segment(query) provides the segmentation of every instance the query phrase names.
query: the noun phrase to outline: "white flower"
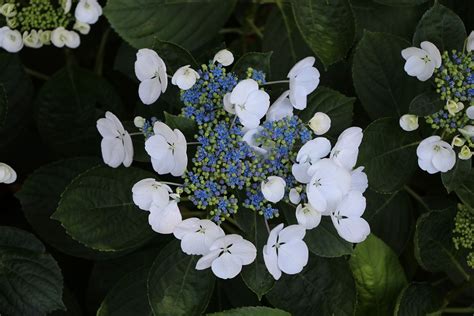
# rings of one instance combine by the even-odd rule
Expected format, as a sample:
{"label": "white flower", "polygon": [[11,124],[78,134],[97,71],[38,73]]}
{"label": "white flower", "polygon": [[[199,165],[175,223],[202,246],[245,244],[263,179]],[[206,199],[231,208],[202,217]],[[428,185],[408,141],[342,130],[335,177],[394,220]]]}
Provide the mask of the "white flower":
{"label": "white flower", "polygon": [[160,94],[166,91],[168,83],[168,79],[166,71],[166,66],[164,62],[154,50],[144,48],[138,51],[136,55],[137,58],[135,62],[135,73],[140,82],[139,91],[139,96],[142,102],[148,105],[153,103],[159,98]]}
{"label": "white flower", "polygon": [[238,83],[234,88],[230,96],[230,103],[234,104],[236,114],[239,118],[242,125],[249,129],[259,127],[260,120],[266,113],[269,107],[270,99],[268,94],[258,88],[258,83],[252,79],[245,79]]}
{"label": "white flower", "polygon": [[152,178],[146,178],[138,182],[132,187],[133,199],[134,203],[141,209],[144,210],[149,211],[153,203],[158,207],[162,208],[168,205],[170,200],[170,193],[172,193],[172,189],[167,185],[159,182]]}
{"label": "white flower", "polygon": [[467,125],[462,128],[458,129],[458,130],[463,136],[467,138],[470,138],[474,137],[474,126],[471,125]]}
{"label": "white flower", "polygon": [[318,70],[313,66],[315,62],[315,57],[306,57],[295,64],[288,74],[290,91],[289,98],[292,105],[297,109],[302,110],[306,108],[307,104],[307,96],[315,90],[319,84],[320,80],[320,74]]}
{"label": "white flower", "polygon": [[280,120],[286,117],[289,117],[293,116],[293,107],[289,100],[288,95],[289,97],[289,90],[288,90],[284,92],[283,92],[281,96],[270,106],[266,114],[266,120],[271,122]]}
{"label": "white flower", "polygon": [[316,112],[313,117],[310,119],[309,124],[310,127],[316,135],[322,135],[329,131],[329,130],[331,126],[331,121],[330,117],[326,114],[322,112]]}
{"label": "white flower", "polygon": [[458,154],[459,159],[464,160],[470,160],[473,155],[471,150],[470,149],[467,145],[464,145],[461,149],[459,153]]}
{"label": "white flower", "polygon": [[464,104],[461,102],[456,102],[453,100],[448,100],[446,104],[446,107],[448,111],[451,115],[455,115],[456,114],[464,109]]}
{"label": "white flower", "polygon": [[107,111],[104,118],[99,119],[97,122],[97,129],[103,138],[101,144],[102,156],[105,164],[109,165],[110,167],[117,168],[122,162],[125,167],[129,167],[132,163],[134,151],[132,141],[130,135],[124,128],[119,119],[112,113]]}
{"label": "white flower", "polygon": [[12,18],[13,17],[17,14],[16,7],[14,3],[4,3],[4,4],[0,6],[0,14],[8,18]]}
{"label": "white flower", "polygon": [[234,56],[233,55],[230,51],[226,49],[221,49],[223,50],[218,51],[214,57],[213,60],[213,62],[217,62],[216,61],[224,66],[228,66],[232,64],[234,60]]}
{"label": "white flower", "polygon": [[185,65],[187,66],[180,67],[174,74],[172,78],[172,84],[177,85],[180,89],[184,90],[188,90],[189,89],[195,84],[196,80],[200,78],[199,74],[193,69],[189,67],[191,66],[189,65]]}
{"label": "white flower", "polygon": [[154,125],[154,136],[150,137],[145,143],[145,148],[147,152],[151,157],[151,161],[154,169],[158,174],[165,174],[170,173],[174,176],[182,176],[186,169],[188,160],[186,151],[187,149],[187,143],[185,138],[181,131],[177,129],[172,130],[165,124],[161,122],[156,122]]}
{"label": "white flower", "polygon": [[95,0],[80,0],[76,7],[75,12],[75,17],[78,21],[89,24],[93,24],[97,22],[99,18],[102,14],[102,8],[99,3]]}
{"label": "white flower", "polygon": [[410,114],[405,114],[400,118],[399,123],[401,128],[406,131],[413,131],[417,129],[418,129],[419,125],[418,120],[418,116]]}
{"label": "white flower", "polygon": [[361,217],[365,210],[366,206],[366,201],[361,192],[354,191],[350,191],[337,206],[331,214],[332,221],[339,235],[348,242],[359,243],[365,240],[370,233],[370,227],[366,220]]}
{"label": "white flower", "polygon": [[303,204],[305,205],[299,204],[296,209],[296,217],[299,225],[303,226],[304,228],[308,230],[312,229],[316,227],[320,224],[322,213],[315,209],[309,204]]}
{"label": "white flower", "polygon": [[474,31],[471,31],[470,35],[468,36],[466,44],[466,48],[467,52],[469,52],[474,51]]}
{"label": "white flower", "polygon": [[343,196],[349,192],[351,185],[351,174],[345,168],[338,166],[332,159],[322,159],[311,167],[313,174],[311,181],[307,184],[306,189],[308,200],[311,206],[325,215],[330,211],[333,210],[343,197]]}
{"label": "white flower", "polygon": [[9,166],[8,164],[2,163],[0,161],[0,183],[10,184],[16,181],[17,177],[17,175],[14,169]]}
{"label": "white flower", "polygon": [[70,12],[72,5],[72,0],[60,0],[60,5],[63,9],[66,14]]}
{"label": "white flower", "polygon": [[216,276],[222,279],[229,279],[238,275],[242,269],[242,266],[250,264],[256,259],[256,248],[252,243],[243,239],[240,235],[232,234],[220,238],[214,241],[209,249],[210,251],[208,254],[199,259],[196,265],[196,270],[202,270],[210,267]]}
{"label": "white flower", "polygon": [[16,30],[12,30],[8,27],[4,26],[4,27],[0,28],[0,47],[4,48],[7,51],[11,53],[15,53],[19,51],[23,48],[23,41],[22,36],[20,32]]}
{"label": "white flower", "polygon": [[188,218],[176,226],[173,233],[176,238],[181,240],[181,247],[183,252],[189,255],[205,255],[209,253],[211,246],[215,240],[225,236],[224,232],[220,227],[210,220],[194,218]]}
{"label": "white flower", "polygon": [[331,152],[330,157],[333,160],[339,165],[347,169],[348,170],[352,170],[355,165],[357,161],[359,151],[359,147],[362,141],[363,136],[362,129],[358,127],[351,127],[342,132]]}
{"label": "white flower", "polygon": [[270,233],[266,244],[263,249],[263,255],[265,264],[268,270],[275,280],[278,280],[281,276],[283,272],[291,275],[299,273],[307,265],[309,257],[308,247],[303,240],[306,232],[303,226],[297,225],[291,225],[283,229],[283,223],[275,227]]}
{"label": "white flower", "polygon": [[428,80],[432,76],[435,69],[440,67],[442,62],[440,53],[437,47],[429,41],[424,41],[420,43],[421,48],[411,47],[405,49],[401,51],[402,56],[406,61],[404,68],[408,75],[417,77],[420,81],[424,81]]}
{"label": "white flower", "polygon": [[23,34],[23,42],[25,46],[33,48],[40,48],[43,44],[40,39],[38,32],[36,30],[32,30],[28,33],[26,30]]}
{"label": "white flower", "polygon": [[146,119],[140,116],[136,116],[134,119],[134,126],[140,129],[143,128],[144,125],[146,121]]}
{"label": "white flower", "polygon": [[283,199],[285,193],[285,189],[286,183],[284,179],[280,177],[276,176],[270,176],[264,181],[262,181],[261,186],[261,190],[263,195],[265,199],[273,203],[276,203]]}
{"label": "white flower", "polygon": [[78,34],[76,32],[67,30],[63,27],[59,27],[57,28],[51,32],[51,42],[52,42],[54,46],[61,48],[65,46],[71,48],[77,48],[80,44],[80,38]]}
{"label": "white flower", "polygon": [[364,193],[368,187],[368,180],[367,176],[365,172],[363,172],[364,168],[362,166],[355,169],[351,172],[351,190],[353,190],[357,191],[361,193]]}
{"label": "white flower", "polygon": [[246,142],[254,151],[264,156],[267,152],[267,150],[261,147],[262,144],[257,141],[259,134],[263,129],[263,127],[259,126],[256,128],[250,129],[245,132],[242,138],[242,140]]}
{"label": "white flower", "polygon": [[298,204],[301,200],[301,196],[297,189],[296,188],[292,188],[289,192],[289,198],[290,202],[294,204]]}
{"label": "white flower", "polygon": [[421,169],[426,171],[431,174],[439,172],[446,172],[450,170],[454,167],[456,159],[456,155],[450,144],[446,142],[441,140],[441,137],[437,136],[432,136],[425,139],[418,145],[417,149],[418,163]]}
{"label": "white flower", "polygon": [[182,222],[182,216],[179,209],[177,205],[177,201],[173,200],[168,203],[165,207],[161,207],[153,203],[152,204],[150,209],[150,213],[148,219],[149,223],[154,231],[163,234],[172,234],[176,226]]}
{"label": "white flower", "polygon": [[323,137],[319,137],[305,143],[300,149],[297,155],[296,160],[297,163],[293,164],[292,169],[292,173],[296,180],[301,183],[308,183],[311,179],[311,175],[309,172],[310,167],[321,159],[327,156],[331,149],[331,145],[328,139]]}
{"label": "white flower", "polygon": [[469,106],[466,110],[466,115],[467,115],[469,119],[474,120],[474,106]]}
{"label": "white flower", "polygon": [[90,31],[91,28],[89,24],[78,21],[75,21],[74,26],[73,24],[73,29],[84,35],[87,35]]}
{"label": "white flower", "polygon": [[231,93],[228,93],[224,95],[223,100],[223,104],[224,108],[227,112],[231,114],[235,114],[235,105],[230,102]]}

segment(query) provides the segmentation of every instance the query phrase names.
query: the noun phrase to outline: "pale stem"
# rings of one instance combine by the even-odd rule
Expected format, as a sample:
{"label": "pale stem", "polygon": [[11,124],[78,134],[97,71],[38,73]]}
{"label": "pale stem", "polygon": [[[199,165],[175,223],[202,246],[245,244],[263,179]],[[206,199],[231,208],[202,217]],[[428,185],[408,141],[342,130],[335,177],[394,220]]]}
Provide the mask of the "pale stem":
{"label": "pale stem", "polygon": [[200,145],[200,143],[198,142],[187,142],[187,145]]}
{"label": "pale stem", "polygon": [[25,67],[25,72],[30,75],[39,79],[44,80],[46,81],[50,79],[50,76],[47,75],[29,68]]}
{"label": "pale stem", "polygon": [[280,80],[276,81],[271,81],[261,84],[262,86],[276,84],[280,84],[289,83],[289,80]]}
{"label": "pale stem", "polygon": [[184,184],[177,183],[173,182],[163,181],[158,181],[161,183],[169,185],[179,186],[183,186]]}
{"label": "pale stem", "polygon": [[264,216],[265,225],[269,234],[270,234],[270,228],[266,217],[264,215],[263,218]]}
{"label": "pale stem", "polygon": [[129,133],[130,137],[131,136],[143,135],[144,134],[140,132],[136,132],[134,133]]}

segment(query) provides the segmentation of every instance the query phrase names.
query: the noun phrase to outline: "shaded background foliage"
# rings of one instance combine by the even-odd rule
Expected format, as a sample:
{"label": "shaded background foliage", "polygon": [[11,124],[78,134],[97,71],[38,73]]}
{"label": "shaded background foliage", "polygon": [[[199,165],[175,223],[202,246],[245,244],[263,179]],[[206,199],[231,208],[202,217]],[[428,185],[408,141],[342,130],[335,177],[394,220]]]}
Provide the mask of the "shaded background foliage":
{"label": "shaded background foliage", "polygon": [[[464,254],[454,249],[451,237],[457,197],[472,208],[474,204],[474,178],[470,163],[458,162],[454,170],[442,176],[430,176],[417,169],[415,150],[417,144],[428,132],[405,133],[398,127],[398,117],[407,112],[425,111],[413,99],[429,89],[403,72],[402,49],[428,39],[443,49],[461,48],[467,33],[474,29],[474,5],[471,1],[393,0],[345,0],[239,1],[199,0],[191,1],[109,0],[105,5],[105,15],[75,51],[46,47],[39,50],[24,49],[18,56],[0,51],[0,160],[14,166],[20,176],[15,185],[0,185],[1,224],[0,237],[0,312],[9,315],[198,315],[247,306],[259,306],[228,312],[224,315],[287,315],[286,311],[294,315],[421,315],[473,304],[473,271],[466,266]],[[238,74],[250,65],[266,71],[270,80],[283,79],[294,63],[309,55],[316,55],[322,84],[310,97],[301,117],[307,121],[316,111],[326,112],[334,123],[329,135],[333,141],[341,131],[352,124],[365,128],[358,165],[364,165],[369,178],[366,217],[374,233],[363,243],[355,247],[340,239],[325,218],[317,229],[308,232],[305,239],[312,254],[308,265],[300,275],[283,277],[278,283],[272,280],[259,260],[244,269],[242,275],[232,280],[215,280],[210,272],[193,270],[196,258],[182,254],[177,243],[152,232],[143,216],[131,203],[130,187],[137,180],[148,176],[147,158],[138,139],[136,146],[136,168],[112,170],[101,165],[99,136],[94,123],[109,109],[128,122],[136,115],[157,117],[182,128],[185,123],[172,115],[179,113],[180,105],[178,90],[174,86],[154,105],[146,107],[139,102],[133,66],[136,50],[143,47],[153,48],[162,56],[171,72],[184,64],[198,65],[205,62],[220,48],[226,47],[242,58],[233,67]],[[239,214],[238,223],[260,248],[266,236],[252,214]],[[98,213],[87,213],[91,203],[98,209],[117,198],[123,205]],[[291,209],[282,204],[283,213],[291,223]],[[25,271],[31,274],[32,285],[21,277]]]}

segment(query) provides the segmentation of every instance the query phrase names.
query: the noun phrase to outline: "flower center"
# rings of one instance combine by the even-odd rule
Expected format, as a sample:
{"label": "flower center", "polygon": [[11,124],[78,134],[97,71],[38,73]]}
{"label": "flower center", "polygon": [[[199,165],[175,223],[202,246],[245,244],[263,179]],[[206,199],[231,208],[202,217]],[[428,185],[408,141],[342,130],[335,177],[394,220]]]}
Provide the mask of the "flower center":
{"label": "flower center", "polygon": [[422,59],[425,63],[426,64],[430,62],[431,62],[431,60],[429,56],[427,55],[425,55]]}

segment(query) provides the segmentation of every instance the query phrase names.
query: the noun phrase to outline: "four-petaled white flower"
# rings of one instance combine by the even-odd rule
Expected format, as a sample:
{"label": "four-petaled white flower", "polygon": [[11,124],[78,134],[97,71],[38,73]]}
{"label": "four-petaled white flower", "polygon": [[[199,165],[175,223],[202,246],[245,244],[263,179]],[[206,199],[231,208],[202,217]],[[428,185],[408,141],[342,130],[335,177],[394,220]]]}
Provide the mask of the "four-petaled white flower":
{"label": "four-petaled white flower", "polygon": [[313,117],[310,119],[309,124],[310,127],[317,136],[322,135],[329,131],[329,130],[331,126],[331,121],[330,117],[326,114],[322,112],[316,112]]}
{"label": "four-petaled white flower", "polygon": [[67,30],[63,27],[59,27],[57,28],[51,32],[51,41],[53,45],[59,48],[61,48],[65,46],[71,48],[77,48],[80,44],[80,38],[78,34],[76,32]]}
{"label": "four-petaled white flower", "polygon": [[166,71],[166,66],[164,62],[154,50],[144,48],[138,51],[136,55],[137,58],[135,62],[135,73],[140,82],[139,89],[139,96],[142,102],[147,105],[152,104],[159,98],[160,94],[166,91],[168,83],[168,79]]}
{"label": "four-petaled white flower", "polygon": [[420,45],[421,49],[416,47],[410,47],[405,49],[401,51],[402,56],[406,61],[404,68],[408,75],[417,77],[420,81],[424,81],[428,80],[432,76],[435,69],[440,67],[442,62],[440,53],[437,47],[432,43],[427,41],[423,41]]}
{"label": "four-petaled white flower", "polygon": [[254,245],[239,235],[231,234],[220,238],[214,241],[209,249],[210,251],[208,254],[199,259],[196,265],[196,270],[203,270],[210,267],[216,276],[222,279],[228,279],[233,278],[241,272],[243,265],[251,264],[256,259],[256,249]]}
{"label": "four-petaled white flower", "polygon": [[349,170],[353,169],[357,161],[359,151],[359,147],[362,141],[363,136],[362,129],[358,127],[351,127],[343,131],[339,137],[336,143],[331,151],[330,158],[334,161],[339,165]]}
{"label": "four-petaled white flower", "polygon": [[413,131],[417,129],[418,129],[419,125],[418,120],[418,115],[406,114],[402,116],[399,121],[399,124],[402,129],[406,131]]}
{"label": "four-petaled white flower", "polygon": [[306,108],[307,104],[307,96],[315,90],[319,84],[320,80],[320,74],[318,70],[313,66],[315,62],[315,57],[306,57],[295,64],[289,72],[287,77],[289,78],[289,86],[290,90],[289,97],[291,104],[297,109],[302,110]]}
{"label": "four-petaled white flower", "polygon": [[309,172],[310,167],[317,162],[328,155],[331,149],[331,145],[328,139],[323,137],[319,137],[305,143],[300,149],[297,155],[296,160],[297,163],[293,164],[292,169],[292,173],[295,178],[298,182],[306,184],[311,180],[311,175]]}
{"label": "four-petaled white flower", "polygon": [[256,128],[250,129],[246,131],[242,137],[242,140],[246,142],[253,150],[259,154],[264,155],[267,153],[267,149],[260,147],[263,145],[257,140],[259,135],[259,134],[263,129],[263,127],[259,126]]}
{"label": "four-petaled white flower", "polygon": [[150,137],[145,143],[145,148],[147,152],[151,157],[151,161],[154,169],[158,174],[165,174],[170,173],[174,176],[182,176],[186,169],[188,160],[186,151],[187,149],[187,143],[183,134],[180,130],[176,129],[173,130],[165,124],[161,122],[156,122],[154,125],[154,136]]}
{"label": "four-petaled white flower", "polygon": [[0,161],[0,183],[10,184],[16,181],[17,177],[17,175],[14,169],[7,164],[5,163],[1,163]]}
{"label": "four-petaled white flower", "polygon": [[308,230],[312,229],[316,227],[320,224],[322,213],[317,210],[314,208],[309,204],[299,204],[296,209],[296,217],[299,225],[303,226],[304,228]]}
{"label": "four-petaled white flower", "polygon": [[172,189],[167,185],[159,182],[152,178],[146,178],[138,182],[132,187],[133,199],[134,203],[141,209],[144,210],[149,211],[153,203],[159,207],[164,207],[168,205],[170,200],[170,194],[172,193]]}
{"label": "four-petaled white flower", "polygon": [[260,125],[260,120],[266,113],[269,107],[270,99],[268,94],[258,88],[258,83],[252,79],[246,79],[239,82],[234,88],[229,99],[230,103],[234,105],[236,114],[239,118],[242,125],[245,127],[250,129],[255,128]]}
{"label": "four-petaled white flower", "polygon": [[283,92],[281,96],[270,106],[266,114],[266,120],[271,122],[280,120],[286,117],[289,117],[293,116],[293,107],[289,100],[288,95],[289,97],[289,90],[288,90],[284,92]]}
{"label": "four-petaled white flower", "polygon": [[364,170],[364,166],[360,166],[352,171],[351,174],[351,190],[353,190],[357,191],[361,193],[364,193],[368,187],[368,178],[366,174],[363,170]]}
{"label": "four-petaled white flower", "polygon": [[300,203],[301,199],[301,195],[300,194],[296,188],[291,188],[289,192],[289,199],[291,203],[296,204]]}
{"label": "four-petaled white flower", "polygon": [[275,280],[278,280],[281,276],[283,272],[290,275],[299,273],[307,265],[309,257],[308,247],[303,240],[306,232],[304,227],[300,225],[291,225],[283,229],[283,222],[271,230],[266,244],[263,249],[263,255],[265,264],[268,270]]}
{"label": "four-petaled white flower", "polygon": [[25,46],[33,48],[39,48],[44,45],[43,44],[40,39],[38,32],[36,30],[32,30],[29,32],[25,31],[23,34],[23,42]]}
{"label": "four-petaled white flower", "polygon": [[194,218],[188,218],[176,226],[173,233],[176,238],[181,240],[181,247],[183,252],[189,255],[205,255],[210,252],[210,248],[214,241],[225,236],[224,231],[211,220]]}
{"label": "four-petaled white flower", "polygon": [[286,183],[284,179],[278,176],[269,176],[266,180],[262,181],[261,186],[261,190],[263,195],[266,200],[275,203],[279,202],[284,197],[285,191]]}
{"label": "four-petaled white flower", "polygon": [[117,168],[121,163],[126,167],[130,166],[132,162],[134,153],[132,141],[130,135],[124,128],[119,119],[111,112],[106,112],[105,117],[98,120],[97,123],[97,129],[103,138],[101,144],[102,156],[105,164],[109,165],[110,167]]}
{"label": "four-petaled white flower", "polygon": [[466,48],[467,52],[469,52],[474,51],[474,31],[471,31],[471,32],[466,41]]}
{"label": "four-petaled white flower", "polygon": [[5,26],[0,28],[0,47],[11,53],[15,53],[19,51],[23,48],[23,41],[22,36],[20,32],[16,30],[11,30],[9,27]]}
{"label": "four-petaled white flower", "polygon": [[176,226],[182,222],[182,216],[178,207],[177,201],[171,200],[166,206],[162,207],[154,203],[151,204],[149,218],[148,216],[149,223],[154,231],[163,234],[172,234]]}
{"label": "four-petaled white flower", "polygon": [[89,24],[93,24],[97,22],[99,18],[102,14],[102,8],[99,3],[95,0],[80,0],[76,7],[75,12],[75,16],[78,21]]}
{"label": "four-petaled white flower", "polygon": [[196,80],[200,78],[199,74],[193,69],[189,66],[191,65],[185,65],[187,66],[180,67],[174,74],[172,78],[172,83],[173,85],[177,85],[180,89],[185,90],[187,90],[191,88],[196,82]]}
{"label": "four-petaled white flower", "polygon": [[222,49],[216,53],[213,59],[213,62],[217,62],[216,61],[224,66],[228,66],[232,64],[234,60],[234,56],[233,55],[230,51],[226,49]]}
{"label": "four-petaled white flower", "polygon": [[331,219],[339,235],[348,242],[359,243],[365,240],[370,233],[370,227],[366,220],[361,217],[365,210],[366,206],[366,201],[361,192],[355,191],[350,191],[341,201],[331,213]]}
{"label": "four-petaled white flower", "polygon": [[418,146],[416,151],[418,158],[418,163],[421,169],[426,171],[431,174],[439,172],[446,172],[450,170],[454,167],[456,160],[456,155],[450,144],[444,141],[442,141],[440,136],[430,136],[422,141]]}

